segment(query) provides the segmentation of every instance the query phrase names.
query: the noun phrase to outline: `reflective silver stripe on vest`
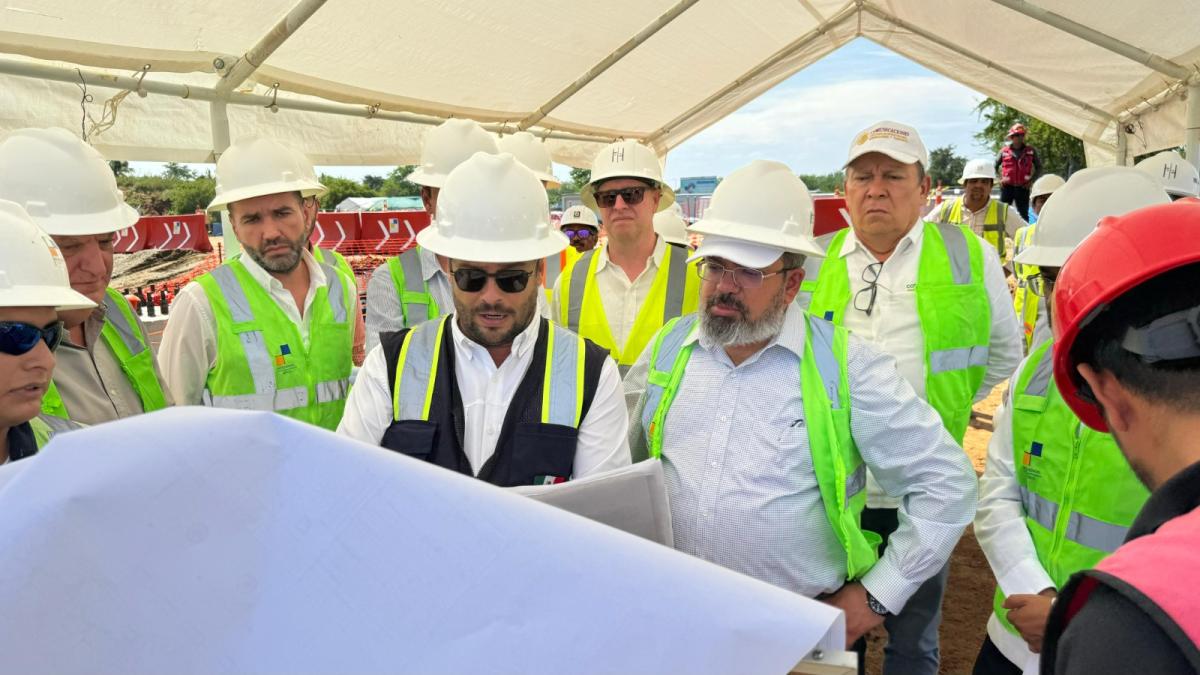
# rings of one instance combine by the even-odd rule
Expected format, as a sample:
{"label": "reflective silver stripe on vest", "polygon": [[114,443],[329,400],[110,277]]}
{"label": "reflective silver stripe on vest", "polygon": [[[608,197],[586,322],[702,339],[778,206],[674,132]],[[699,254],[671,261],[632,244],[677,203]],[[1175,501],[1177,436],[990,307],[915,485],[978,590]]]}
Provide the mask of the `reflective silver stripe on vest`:
{"label": "reflective silver stripe on vest", "polygon": [[548,288],[552,288],[555,282],[562,272],[562,252],[545,257],[545,283]]}
{"label": "reflective silver stripe on vest", "polygon": [[816,362],[817,369],[821,376],[823,387],[829,399],[833,409],[840,409],[841,405],[840,397],[840,367],[833,348],[833,343],[835,328],[834,324],[809,316],[808,320],[812,342],[811,348]]}
{"label": "reflective silver stripe on vest", "polygon": [[127,319],[126,315],[115,303],[114,298],[106,293],[105,302],[105,321],[112,325],[131,355],[136,355],[143,351],[146,347],[135,324],[131,324]]}
{"label": "reflective silver stripe on vest", "polygon": [[83,425],[65,418],[60,417],[43,413],[38,415],[37,418],[50,429],[50,438],[57,434],[85,428]]}
{"label": "reflective silver stripe on vest", "polygon": [[966,233],[960,225],[938,224],[950,261],[952,274],[955,284],[963,285],[971,283],[972,279],[970,257]]}
{"label": "reflective silver stripe on vest", "polygon": [[[697,319],[696,315],[692,314],[683,317],[676,321],[671,330],[662,338],[656,360],[649,365],[651,373],[657,373],[669,377],[672,371],[677,357],[684,344],[685,340],[692,331]],[[654,382],[648,376],[646,386],[646,399],[643,411],[643,430],[647,434],[661,401],[665,389]]]}
{"label": "reflective silver stripe on vest", "polygon": [[1068,520],[1066,535],[1067,538],[1083,546],[1093,549],[1111,553],[1117,550],[1125,540],[1128,528],[1098,520],[1077,512],[1072,512]]}
{"label": "reflective silver stripe on vest", "polygon": [[422,323],[428,319],[430,308],[426,291],[419,249],[414,248],[401,254],[397,260],[405,276],[405,290],[409,295],[397,298],[404,309],[404,315],[411,326]]}
{"label": "reflective silver stripe on vest", "polygon": [[343,378],[338,380],[319,382],[315,385],[316,394],[318,403],[326,403],[339,401],[343,400],[347,397],[350,383],[348,378]]}
{"label": "reflective silver stripe on vest", "polygon": [[935,374],[950,371],[962,370],[976,366],[986,366],[988,362],[989,349],[986,345],[960,348],[931,352],[929,356],[930,370],[931,374]]}
{"label": "reflective silver stripe on vest", "polygon": [[326,277],[328,285],[327,294],[335,323],[344,323],[347,319],[347,309],[341,273],[331,266],[322,263],[321,267]]}
{"label": "reflective silver stripe on vest", "polygon": [[262,393],[239,395],[213,396],[207,389],[203,395],[203,404],[208,406],[231,409],[263,411],[284,411],[308,406],[308,392],[306,387],[301,386],[279,390],[273,393]]}
{"label": "reflective silver stripe on vest", "polygon": [[579,328],[582,312],[584,295],[590,274],[590,268],[592,257],[596,254],[594,249],[583,254],[573,266],[570,280],[567,328],[573,332],[579,333]]}
{"label": "reflective silver stripe on vest", "polygon": [[553,331],[554,336],[550,367],[550,380],[542,385],[549,388],[547,423],[576,428],[576,411],[579,404],[577,397],[580,393],[578,383],[578,360],[584,358],[582,340],[576,335],[550,322],[540,327]]}
{"label": "reflective silver stripe on vest", "polygon": [[409,343],[400,377],[399,406],[399,420],[425,420],[424,407],[429,385],[434,352],[442,346],[435,342],[441,321],[422,323],[411,329],[410,336],[406,338]]}
{"label": "reflective silver stripe on vest", "polygon": [[1026,513],[1026,516],[1036,522],[1044,528],[1050,531],[1054,530],[1059,508],[1058,504],[1046,498],[1031,491],[1026,486],[1020,486],[1021,501]]}
{"label": "reflective silver stripe on vest", "polygon": [[1051,379],[1053,370],[1052,349],[1047,349],[1043,354],[1036,366],[1036,370],[1028,382],[1024,392],[1027,395],[1043,397],[1046,396]]}
{"label": "reflective silver stripe on vest", "polygon": [[[294,397],[276,391],[276,382],[273,362],[262,332],[257,330],[235,333],[241,343],[253,381],[255,394],[231,396],[211,396],[205,391],[205,403],[217,407],[251,410],[284,410],[299,406],[291,405],[280,407],[280,399],[291,401]],[[220,266],[211,273],[220,290],[235,323],[246,323],[255,320],[245,293],[232,269],[227,266]],[[307,391],[299,387],[303,392],[303,405],[307,405]]]}
{"label": "reflective silver stripe on vest", "polygon": [[668,275],[662,323],[664,323],[683,314],[687,277],[687,254],[682,248],[667,245]]}
{"label": "reflective silver stripe on vest", "polygon": [[867,468],[865,463],[860,463],[858,467],[846,480],[846,494],[847,506],[850,499],[866,488],[867,478]]}

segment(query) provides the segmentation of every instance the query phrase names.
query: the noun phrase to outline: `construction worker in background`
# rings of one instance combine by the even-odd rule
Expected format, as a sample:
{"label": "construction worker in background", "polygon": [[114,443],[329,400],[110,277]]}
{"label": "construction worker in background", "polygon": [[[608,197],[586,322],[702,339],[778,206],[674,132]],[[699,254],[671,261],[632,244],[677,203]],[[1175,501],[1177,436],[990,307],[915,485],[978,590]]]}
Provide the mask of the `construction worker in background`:
{"label": "construction worker in background", "polygon": [[963,195],[944,202],[928,215],[928,220],[936,223],[965,225],[974,233],[980,236],[996,250],[1002,264],[1007,263],[1009,256],[1006,238],[1014,235],[1018,228],[1026,226],[1026,222],[1011,205],[991,199],[991,193],[996,178],[991,162],[986,159],[977,159],[966,162],[960,182],[964,187]]}
{"label": "construction worker in background", "polygon": [[1014,296],[1014,310],[1022,325],[1026,353],[1035,345],[1049,339],[1050,334],[1045,319],[1039,322],[1038,317],[1045,316],[1041,306],[1042,302],[1032,288],[1028,280],[1039,273],[1036,265],[1022,264],[1016,260],[1031,242],[1042,207],[1053,192],[1066,183],[1062,178],[1054,174],[1044,174],[1034,183],[1031,193],[1031,207],[1033,213],[1030,224],[1018,229],[1013,238],[1013,260],[1012,267],[1016,284]]}
{"label": "construction worker in background", "polygon": [[1188,200],[1154,206],[1103,219],[1063,265],[1054,288],[1055,381],[1065,402],[1086,426],[1112,434],[1126,460],[1151,494],[1129,528],[1121,547],[1091,570],[1077,573],[1062,589],[1051,610],[1043,643],[1042,672],[1069,675],[1089,673],[1153,673],[1157,675],[1200,672],[1200,510],[1200,337],[1196,288],[1200,288],[1200,203]]}
{"label": "construction worker in background", "polygon": [[[539,179],[547,190],[561,187],[561,182],[554,176],[552,161],[543,141],[526,130],[502,137],[498,142],[499,152],[512,154],[520,163],[531,170]],[[570,255],[576,252],[569,245],[563,252],[547,258],[544,286],[549,291],[563,270],[578,256]]]}
{"label": "construction worker in background", "polygon": [[[938,416],[897,372],[895,360],[825,320],[810,315],[792,303],[802,285],[804,257],[823,255],[812,237],[812,201],[803,183],[782,163],[757,160],[729,175],[717,188],[703,218],[692,226],[705,237],[694,255],[703,278],[700,312],[669,321],[626,376],[633,456],[663,457],[676,549],[807,596],[821,599],[845,611],[848,645],[903,608],[924,581],[941,571],[973,513],[976,495],[973,468]],[[903,520],[882,560],[877,556],[878,536],[863,530],[858,519],[865,504],[866,467],[870,467],[890,494],[902,501]]]}
{"label": "construction worker in background", "polygon": [[1006,204],[1014,205],[1022,220],[1028,220],[1029,216],[1030,185],[1041,172],[1041,161],[1035,149],[1025,144],[1026,129],[1023,124],[1015,123],[1010,129],[1007,135],[1008,143],[1001,150],[994,164],[994,170],[1001,173],[1001,188],[1000,201]]}
{"label": "construction worker in background", "polygon": [[[452,303],[452,295],[446,260],[415,246],[375,268],[368,282],[366,322],[367,335],[366,348],[369,353],[377,344],[382,333],[402,330],[449,313]],[[475,122],[467,119],[450,119],[426,133],[422,148],[420,165],[407,179],[420,186],[420,194],[426,210],[432,219],[436,217],[439,192],[451,170],[477,152],[496,154],[499,150],[495,138]]]}
{"label": "construction worker in background", "polygon": [[669,245],[681,248],[690,251],[689,234],[687,230],[687,223],[684,219],[680,205],[676,202],[668,210],[660,212],[654,215],[654,231]]}
{"label": "construction worker in background", "polygon": [[1173,201],[1187,197],[1200,197],[1200,173],[1193,164],[1183,159],[1176,151],[1168,150],[1146,158],[1136,164],[1136,168],[1145,171],[1159,182]]}
{"label": "construction worker in background", "polygon": [[605,245],[583,254],[560,278],[554,289],[553,315],[559,323],[609,350],[623,371],[635,361],[655,333],[668,320],[697,310],[699,283],[694,264],[688,264],[686,250],[669,246],[653,229],[653,214],[669,209],[674,202],[674,191],[663,182],[659,160],[651,148],[630,140],[613,143],[600,150],[593,163],[590,182],[582,189],[581,198],[587,208],[598,209],[607,234]]}
{"label": "construction worker in background", "polygon": [[156,365],[148,334],[124,297],[109,285],[112,277],[115,233],[138,222],[138,213],[126,204],[107,161],[94,149],[63,128],[15,130],[0,142],[0,198],[19,203],[42,230],[53,237],[66,261],[72,288],[88,297],[96,306],[62,312],[61,318],[68,331],[57,353],[53,381],[42,406],[48,414],[91,425],[164,408],[174,402]]}
{"label": "construction worker in background", "polygon": [[302,154],[267,137],[250,137],[237,141],[217,160],[216,195],[208,209],[224,211],[244,253],[188,284],[179,293],[162,342],[159,364],[180,404],[271,411],[333,430],[341,418],[351,374],[357,292],[349,280],[332,266],[318,264],[306,248],[319,196],[326,192],[325,186],[313,181],[311,168]]}
{"label": "construction worker in background", "polygon": [[43,397],[49,388],[55,365],[54,352],[64,339],[65,329],[58,312],[94,308],[96,303],[72,289],[64,257],[52,239],[37,227],[20,205],[0,199],[0,357],[0,465],[34,455],[55,433],[79,426],[65,419],[42,413]]}
{"label": "construction worker in background", "polygon": [[[921,221],[921,211],[931,186],[925,171],[929,155],[915,128],[884,120],[855,135],[846,164],[846,205],[854,227],[841,230],[831,239],[824,261],[809,261],[803,290],[812,294],[808,311],[847,329],[896,359],[901,376],[937,411],[952,438],[961,444],[970,418],[972,405],[1009,377],[1022,356],[1021,336],[996,250],[962,225]],[[887,617],[889,641],[885,651],[885,673],[937,673],[939,660],[938,629],[948,567],[944,567],[910,598],[899,615]],[[900,500],[882,489],[869,471],[867,507],[863,515],[863,527],[886,537],[903,522],[897,519]]]}
{"label": "construction worker in background", "polygon": [[[994,417],[974,531],[998,582],[988,634],[975,663],[974,675],[999,675],[1032,672],[1053,598],[1073,573],[1090,568],[1117,548],[1148,494],[1122,456],[1111,436],[1085,428],[1064,402],[1051,376],[1056,347],[1051,339],[1037,347],[1018,368]],[[1032,241],[1017,260],[1037,265],[1039,272],[1031,284],[1048,302],[1063,263],[1101,218],[1169,201],[1155,180],[1129,167],[1100,167],[1077,171],[1043,210]]]}
{"label": "construction worker in background", "polygon": [[350,396],[339,433],[502,486],[552,484],[629,464],[627,420],[617,368],[605,350],[539,316],[537,307],[546,258],[567,247],[566,237],[552,227],[544,188],[533,173],[508,154],[478,153],[461,164],[445,179],[436,221],[417,236],[421,247],[447,259],[454,282],[454,314],[382,336],[381,349],[372,350]]}
{"label": "construction worker in background", "polygon": [[[570,255],[571,264],[582,254],[595,248],[599,240],[599,222],[594,212],[589,208],[582,205],[574,205],[565,210],[560,221],[560,231],[568,238],[570,245],[563,253]],[[564,270],[570,265],[564,265]]]}

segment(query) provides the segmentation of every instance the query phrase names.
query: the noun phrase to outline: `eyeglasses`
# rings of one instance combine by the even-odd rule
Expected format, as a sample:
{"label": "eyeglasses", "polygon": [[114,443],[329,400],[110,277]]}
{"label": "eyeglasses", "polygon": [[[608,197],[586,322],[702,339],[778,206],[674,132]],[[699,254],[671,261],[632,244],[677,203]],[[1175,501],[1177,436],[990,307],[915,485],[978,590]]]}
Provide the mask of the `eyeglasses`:
{"label": "eyeglasses", "polygon": [[504,270],[494,273],[489,273],[482,270],[471,268],[460,268],[452,272],[457,286],[461,290],[468,293],[476,293],[482,291],[490,277],[494,279],[497,286],[503,293],[518,293],[524,291],[533,272],[522,270]]}
{"label": "eyeglasses", "polygon": [[587,227],[575,229],[564,228],[560,231],[570,239],[583,238],[595,235],[595,231]]}
{"label": "eyeglasses", "polygon": [[23,355],[34,349],[40,341],[44,341],[47,347],[52,351],[56,350],[63,338],[63,325],[62,321],[56,321],[43,328],[29,323],[19,322],[0,321],[0,353],[16,356]]}
{"label": "eyeglasses", "polygon": [[617,196],[620,196],[626,205],[631,206],[635,206],[639,204],[643,201],[647,187],[645,186],[636,186],[612,190],[600,191],[595,193],[595,199],[597,204],[603,208],[611,208],[615,206]]}
{"label": "eyeglasses", "polygon": [[1056,277],[1048,276],[1043,273],[1038,273],[1033,275],[1028,278],[1028,283],[1031,290],[1038,296],[1044,298],[1051,296],[1053,292],[1054,285],[1056,282]]}
{"label": "eyeglasses", "polygon": [[698,267],[698,273],[701,279],[712,282],[719,285],[727,273],[732,275],[735,285],[741,288],[756,288],[761,287],[765,278],[781,274],[795,268],[783,268],[775,272],[765,273],[759,269],[743,267],[728,268],[716,262],[704,261]]}
{"label": "eyeglasses", "polygon": [[854,308],[870,316],[873,310],[877,295],[878,280],[883,263],[877,262],[868,265],[864,268],[861,279],[868,284],[868,285],[857,292],[854,297]]}

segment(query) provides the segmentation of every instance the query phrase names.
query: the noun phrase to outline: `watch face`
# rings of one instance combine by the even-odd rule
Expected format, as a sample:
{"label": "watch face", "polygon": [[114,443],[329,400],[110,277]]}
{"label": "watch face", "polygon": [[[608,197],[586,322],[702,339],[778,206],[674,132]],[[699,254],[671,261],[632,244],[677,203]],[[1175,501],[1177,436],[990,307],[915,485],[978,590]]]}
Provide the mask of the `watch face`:
{"label": "watch face", "polygon": [[881,615],[886,615],[889,613],[888,609],[881,604],[881,603],[868,593],[867,596],[867,603],[870,609],[874,612]]}

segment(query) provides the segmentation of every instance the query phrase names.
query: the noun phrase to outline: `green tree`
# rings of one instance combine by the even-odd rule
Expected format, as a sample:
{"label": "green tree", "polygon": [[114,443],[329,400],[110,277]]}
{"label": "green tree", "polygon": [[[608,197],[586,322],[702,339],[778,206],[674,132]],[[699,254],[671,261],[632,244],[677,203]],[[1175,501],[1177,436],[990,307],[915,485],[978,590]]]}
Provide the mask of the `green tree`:
{"label": "green tree", "polygon": [[163,215],[171,212],[171,201],[166,193],[171,186],[171,182],[161,176],[125,176],[117,177],[118,186],[124,193],[126,202],[132,206],[142,215]]}
{"label": "green tree", "polygon": [[321,174],[320,181],[329,190],[320,200],[321,210],[331,211],[343,200],[350,197],[371,197],[380,196],[377,192],[358,182],[348,179]]}
{"label": "green tree", "polygon": [[203,209],[212,201],[215,195],[215,180],[207,175],[190,181],[180,181],[168,188],[165,193],[165,197],[170,203],[170,213],[175,214],[190,214]]}
{"label": "green tree", "polygon": [[927,174],[931,177],[932,185],[936,188],[939,183],[945,186],[957,185],[966,163],[966,158],[955,154],[955,145],[948,145],[931,150],[929,158],[930,164]]}
{"label": "green tree", "polygon": [[165,165],[162,176],[169,180],[175,180],[184,181],[194,179],[196,176],[195,172],[187,166],[173,162],[169,162]]}
{"label": "green tree", "polygon": [[363,179],[363,184],[372,190],[379,191],[383,186],[385,182],[385,178],[375,175],[366,175]]}
{"label": "green tree", "polygon": [[831,193],[836,190],[840,190],[844,191],[844,174],[841,171],[824,174],[810,174],[800,175],[799,177],[808,189],[813,192],[824,192]]}
{"label": "green tree", "polygon": [[110,160],[108,163],[115,176],[127,176],[133,173],[128,161],[122,161]]}
{"label": "green tree", "polygon": [[1043,173],[1055,173],[1065,178],[1086,165],[1082,141],[1040,120],[1027,115],[992,98],[987,98],[977,106],[976,111],[986,123],[984,128],[974,136],[997,154],[1005,144],[1007,133],[1012,124],[1020,122],[1027,127],[1026,143],[1037,150],[1041,160]]}
{"label": "green tree", "polygon": [[378,195],[388,197],[415,196],[420,194],[420,186],[408,180],[408,176],[416,169],[416,165],[401,165],[392,170],[383,181],[380,187],[376,189]]}

